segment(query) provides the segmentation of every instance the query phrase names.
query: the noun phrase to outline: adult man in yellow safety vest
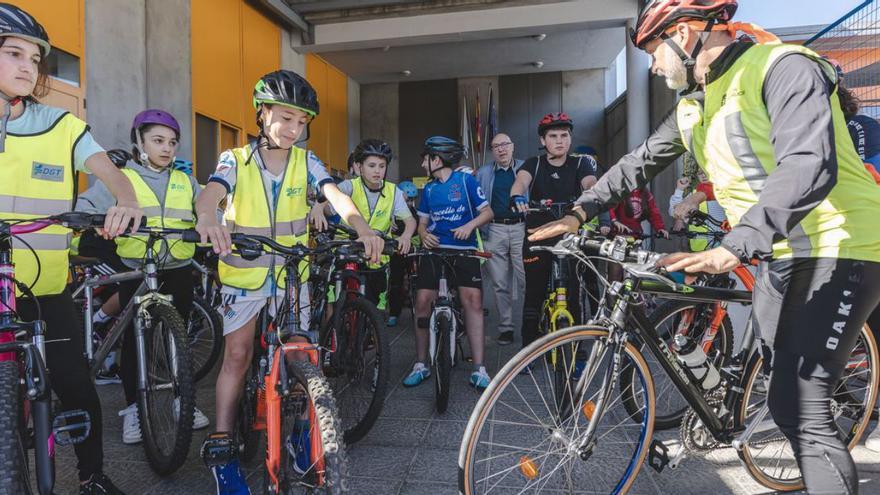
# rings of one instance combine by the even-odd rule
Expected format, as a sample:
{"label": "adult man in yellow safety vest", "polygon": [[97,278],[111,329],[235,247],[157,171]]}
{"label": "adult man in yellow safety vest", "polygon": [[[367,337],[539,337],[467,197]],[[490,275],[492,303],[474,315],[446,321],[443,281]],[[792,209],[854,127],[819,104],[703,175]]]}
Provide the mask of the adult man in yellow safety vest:
{"label": "adult man in yellow safety vest", "polygon": [[[876,229],[876,212],[880,210],[878,188],[854,149],[837,96],[837,73],[829,63],[805,47],[782,44],[772,35],[751,24],[731,22],[738,5],[735,0],[653,0],[646,5],[631,36],[633,43],[653,56],[653,72],[663,76],[672,89],[691,91],[642,145],[619,161],[590,191],[585,192],[571,216],[531,233],[537,239],[576,229],[586,219],[622,199],[631,189],[643,186],[686,151],[691,151],[714,185],[715,195],[733,227],[720,247],[703,252],[673,254],[661,263],[670,271],[724,273],[753,258],[761,260],[752,311],[772,370],[767,398],[772,417],[791,444],[809,493],[858,493],[858,477],[851,455],[838,437],[830,404],[832,391],[842,373],[863,324],[880,299],[880,229]],[[738,30],[752,35],[757,41],[736,37]]]}

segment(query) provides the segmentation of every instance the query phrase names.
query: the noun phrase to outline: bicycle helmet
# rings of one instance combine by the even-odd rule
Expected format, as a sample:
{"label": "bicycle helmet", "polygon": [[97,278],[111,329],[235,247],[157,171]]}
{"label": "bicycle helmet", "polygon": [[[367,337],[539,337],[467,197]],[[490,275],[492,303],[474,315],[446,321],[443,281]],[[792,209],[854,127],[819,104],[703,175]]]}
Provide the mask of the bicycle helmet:
{"label": "bicycle helmet", "polygon": [[543,137],[548,130],[558,128],[566,128],[570,131],[573,131],[573,121],[565,112],[553,112],[545,115],[538,124],[538,136]]}
{"label": "bicycle helmet", "polygon": [[362,163],[370,156],[374,156],[385,159],[387,164],[391,163],[393,155],[391,147],[386,142],[376,139],[366,139],[359,143],[352,153],[352,158],[353,162]]}
{"label": "bicycle helmet", "polygon": [[125,150],[121,149],[113,149],[106,152],[108,157],[115,166],[119,169],[123,169],[131,158],[130,153]]}
{"label": "bicycle helmet", "polygon": [[42,57],[47,56],[51,49],[49,38],[47,33],[43,26],[32,16],[20,8],[7,3],[0,3],[0,37],[4,37],[11,36],[21,38],[37,44],[40,48]]}
{"label": "bicycle helmet", "polygon": [[259,109],[260,104],[281,105],[301,110],[313,118],[319,114],[319,105],[317,93],[307,80],[294,72],[286,70],[279,70],[265,75],[256,83],[253,93],[253,104],[255,109]]}
{"label": "bicycle helmet", "polygon": [[157,109],[148,109],[137,114],[134,119],[131,126],[130,136],[132,143],[138,144],[138,133],[144,126],[151,125],[161,125],[172,129],[175,133],[177,138],[180,138],[181,131],[179,123],[171,114],[165,111]]}
{"label": "bicycle helmet", "polygon": [[172,169],[180,171],[192,177],[193,171],[193,164],[190,160],[178,159],[176,157],[172,164]]}
{"label": "bicycle helmet", "polygon": [[403,193],[406,198],[416,198],[419,193],[417,186],[413,182],[409,181],[404,181],[398,184],[398,189]]}
{"label": "bicycle helmet", "polygon": [[459,163],[463,158],[465,154],[465,150],[463,146],[455,140],[441,136],[434,136],[427,139],[424,144],[421,156],[439,156],[445,166],[453,166]]}

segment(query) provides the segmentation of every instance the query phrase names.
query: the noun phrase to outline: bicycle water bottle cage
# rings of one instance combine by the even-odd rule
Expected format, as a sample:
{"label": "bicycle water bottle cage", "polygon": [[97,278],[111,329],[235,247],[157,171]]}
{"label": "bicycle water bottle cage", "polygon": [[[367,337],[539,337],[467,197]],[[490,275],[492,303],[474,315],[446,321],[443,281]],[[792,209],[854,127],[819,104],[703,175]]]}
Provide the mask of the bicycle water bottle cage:
{"label": "bicycle water bottle cage", "polygon": [[53,435],[56,444],[62,446],[81,443],[89,436],[91,429],[91,421],[89,413],[84,410],[68,410],[55,415],[53,422]]}
{"label": "bicycle water bottle cage", "polygon": [[225,465],[231,462],[235,459],[237,452],[237,448],[231,435],[227,432],[216,432],[209,435],[205,440],[201,448],[200,455],[208,468]]}

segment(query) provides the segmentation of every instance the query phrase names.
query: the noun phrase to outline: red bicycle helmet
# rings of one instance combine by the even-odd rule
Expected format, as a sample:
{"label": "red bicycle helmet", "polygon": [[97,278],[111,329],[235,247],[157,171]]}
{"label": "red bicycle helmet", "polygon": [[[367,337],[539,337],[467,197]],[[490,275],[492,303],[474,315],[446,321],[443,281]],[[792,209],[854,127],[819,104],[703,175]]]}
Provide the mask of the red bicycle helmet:
{"label": "red bicycle helmet", "polygon": [[564,127],[571,131],[573,130],[573,121],[565,112],[554,112],[545,115],[538,124],[538,135],[543,137],[548,130],[554,128],[560,128]]}
{"label": "red bicycle helmet", "polygon": [[636,28],[630,30],[630,38],[636,47],[643,49],[646,43],[663,35],[667,29],[675,23],[685,20],[712,21],[716,23],[726,23],[732,19],[738,7],[738,2],[734,0],[650,0],[642,11],[637,22]]}

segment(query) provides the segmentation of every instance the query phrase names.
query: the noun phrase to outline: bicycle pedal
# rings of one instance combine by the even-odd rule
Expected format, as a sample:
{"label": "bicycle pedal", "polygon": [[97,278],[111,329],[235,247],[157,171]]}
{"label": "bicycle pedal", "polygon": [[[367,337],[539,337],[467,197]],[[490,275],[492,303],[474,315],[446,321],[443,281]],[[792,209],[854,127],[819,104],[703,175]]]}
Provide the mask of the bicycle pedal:
{"label": "bicycle pedal", "polygon": [[668,453],[668,447],[663,443],[655,439],[654,439],[649,447],[648,462],[649,466],[654,469],[657,473],[661,473],[666,466],[671,462]]}
{"label": "bicycle pedal", "polygon": [[88,437],[91,431],[91,421],[89,413],[83,410],[70,410],[57,414],[53,420],[53,434],[55,443],[62,446],[81,443]]}

